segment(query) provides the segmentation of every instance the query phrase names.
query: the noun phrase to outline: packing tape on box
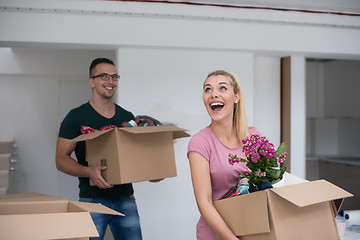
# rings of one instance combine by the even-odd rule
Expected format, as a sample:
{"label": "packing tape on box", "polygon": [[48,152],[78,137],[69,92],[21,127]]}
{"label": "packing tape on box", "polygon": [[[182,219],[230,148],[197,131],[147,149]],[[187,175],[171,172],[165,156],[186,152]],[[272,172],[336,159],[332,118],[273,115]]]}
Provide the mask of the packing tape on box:
{"label": "packing tape on box", "polygon": [[346,210],[348,211],[344,211],[344,217],[348,223],[349,225],[354,224],[360,224],[360,210]]}

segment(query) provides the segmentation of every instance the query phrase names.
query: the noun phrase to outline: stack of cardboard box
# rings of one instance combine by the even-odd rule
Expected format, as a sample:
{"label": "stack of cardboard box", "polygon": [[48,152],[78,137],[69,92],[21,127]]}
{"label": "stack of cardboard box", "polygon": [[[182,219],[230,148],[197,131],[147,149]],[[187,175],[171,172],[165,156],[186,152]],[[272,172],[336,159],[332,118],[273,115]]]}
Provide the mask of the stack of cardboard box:
{"label": "stack of cardboard box", "polygon": [[15,143],[11,140],[12,141],[0,141],[0,195],[5,194],[6,194],[9,186],[9,176],[10,164],[10,160],[12,155],[13,147],[13,143]]}

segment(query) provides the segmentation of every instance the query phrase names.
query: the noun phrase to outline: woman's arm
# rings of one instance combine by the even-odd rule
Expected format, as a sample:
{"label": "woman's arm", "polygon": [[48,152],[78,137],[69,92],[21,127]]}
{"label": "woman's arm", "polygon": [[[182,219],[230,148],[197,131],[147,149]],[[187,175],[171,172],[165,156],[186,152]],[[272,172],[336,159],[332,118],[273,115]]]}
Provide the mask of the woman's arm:
{"label": "woman's arm", "polygon": [[204,157],[199,154],[195,152],[190,152],[188,156],[190,164],[192,180],[194,191],[195,196],[199,210],[202,216],[206,222],[212,229],[212,230],[224,240],[239,240],[232,232],[223,220],[215,208],[212,201],[212,191],[211,184],[209,163]]}

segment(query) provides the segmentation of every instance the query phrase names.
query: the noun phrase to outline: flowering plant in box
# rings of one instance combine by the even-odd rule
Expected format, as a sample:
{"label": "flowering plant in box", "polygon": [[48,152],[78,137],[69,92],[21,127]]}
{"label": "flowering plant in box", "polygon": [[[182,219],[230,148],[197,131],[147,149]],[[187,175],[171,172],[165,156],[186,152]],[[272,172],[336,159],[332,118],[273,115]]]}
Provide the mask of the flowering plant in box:
{"label": "flowering plant in box", "polygon": [[248,179],[248,184],[260,185],[265,182],[269,182],[270,184],[274,184],[282,179],[282,177],[286,169],[285,167],[280,167],[280,163],[284,161],[287,156],[287,144],[282,142],[276,151],[273,144],[269,142],[267,138],[263,136],[261,137],[257,135],[252,135],[242,140],[243,144],[243,152],[245,153],[246,159],[244,159],[232,154],[229,154],[229,163],[233,165],[234,163],[239,162],[245,162],[248,169],[248,171],[241,172],[242,176]]}

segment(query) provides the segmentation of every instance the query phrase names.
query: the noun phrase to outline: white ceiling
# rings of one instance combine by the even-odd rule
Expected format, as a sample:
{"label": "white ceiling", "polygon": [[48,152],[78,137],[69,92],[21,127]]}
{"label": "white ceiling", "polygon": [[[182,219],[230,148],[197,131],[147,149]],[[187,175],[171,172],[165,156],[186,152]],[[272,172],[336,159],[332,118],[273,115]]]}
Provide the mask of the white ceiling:
{"label": "white ceiling", "polygon": [[[332,14],[341,13],[354,14],[360,17],[360,0],[187,0],[173,0],[163,1],[159,0],[159,2],[169,2],[190,3],[201,4],[216,5],[225,6],[248,7],[270,8],[273,9],[296,10],[325,12],[334,13]],[[154,0],[155,3],[158,0]]]}

